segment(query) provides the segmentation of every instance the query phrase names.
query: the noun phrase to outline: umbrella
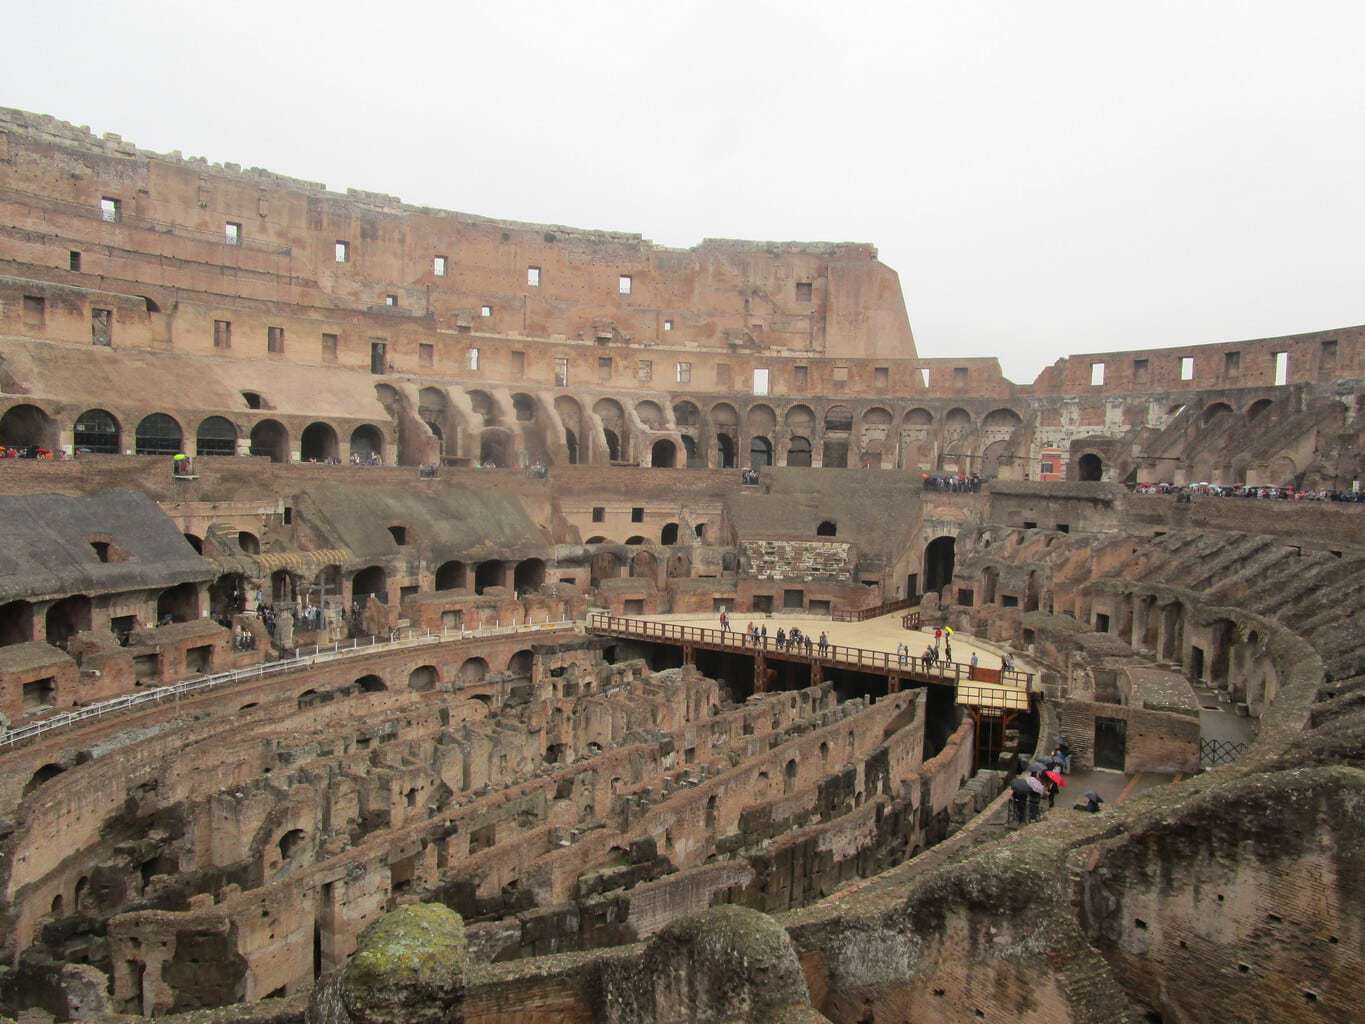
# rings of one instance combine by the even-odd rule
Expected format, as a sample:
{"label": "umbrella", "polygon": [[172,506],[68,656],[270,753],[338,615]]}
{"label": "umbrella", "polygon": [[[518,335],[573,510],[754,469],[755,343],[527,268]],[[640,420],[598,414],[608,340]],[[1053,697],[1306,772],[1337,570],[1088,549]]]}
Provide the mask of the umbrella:
{"label": "umbrella", "polygon": [[1017,776],[1010,782],[1010,787],[1013,792],[1017,794],[1026,795],[1032,791],[1024,776]]}
{"label": "umbrella", "polygon": [[189,457],[183,453],[178,453],[173,456],[173,461],[180,461],[185,460]]}
{"label": "umbrella", "polygon": [[1051,765],[1042,761],[1035,761],[1029,765],[1028,771],[1041,773],[1051,768]]}
{"label": "umbrella", "polygon": [[1055,784],[1061,788],[1066,788],[1067,784],[1064,778],[1058,773],[1051,770],[1047,770],[1043,774]]}
{"label": "umbrella", "polygon": [[945,635],[951,636],[954,631],[951,627],[945,627],[944,631]]}
{"label": "umbrella", "polygon": [[1041,796],[1046,794],[1046,789],[1042,782],[1036,777],[1031,775],[1026,778],[1026,783],[1031,791]]}
{"label": "umbrella", "polygon": [[1103,802],[1103,798],[1096,792],[1092,790],[1088,790],[1083,794],[1087,799],[1094,800],[1098,802]]}

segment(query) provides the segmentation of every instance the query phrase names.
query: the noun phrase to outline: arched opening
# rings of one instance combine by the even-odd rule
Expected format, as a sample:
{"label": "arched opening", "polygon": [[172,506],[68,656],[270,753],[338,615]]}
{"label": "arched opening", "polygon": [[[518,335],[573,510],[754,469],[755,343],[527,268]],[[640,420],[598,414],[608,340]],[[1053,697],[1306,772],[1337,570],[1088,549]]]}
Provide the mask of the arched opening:
{"label": "arched opening", "polygon": [[794,467],[810,467],[812,463],[812,445],[808,438],[801,436],[793,436],[789,444],[786,465]]}
{"label": "arched opening", "polygon": [[636,535],[629,538],[624,542],[628,545],[642,545],[648,542],[646,540],[643,536]]}
{"label": "arched opening", "polygon": [[1086,453],[1080,457],[1077,464],[1079,480],[1085,482],[1097,482],[1102,480],[1103,462],[1099,455],[1092,453]]}
{"label": "arched opening", "polygon": [[619,578],[622,574],[624,568],[622,559],[612,551],[600,551],[593,555],[590,564],[590,577],[592,586],[598,586],[602,580]]}
{"label": "arched opening", "polygon": [[326,702],[326,699],[322,693],[316,689],[310,688],[299,694],[297,698],[297,706],[300,711]]}
{"label": "arched opening", "polygon": [[60,765],[55,763],[48,763],[39,768],[23,787],[23,795],[27,796],[51,779],[63,773],[65,769]]}
{"label": "arched opening", "polygon": [[671,546],[677,544],[679,533],[679,524],[675,523],[667,523],[662,527],[660,535],[660,544],[667,546]]}
{"label": "arched opening", "polygon": [[231,456],[236,455],[237,430],[234,424],[225,417],[211,416],[201,422],[196,433],[196,455],[201,457],[212,456]]}
{"label": "arched opening", "polygon": [[533,397],[524,393],[517,393],[512,395],[515,419],[521,422],[533,422],[536,418],[536,404]]}
{"label": "arched opening", "polygon": [[261,551],[261,546],[258,536],[248,531],[239,531],[237,539],[239,547],[246,553],[252,555],[259,555]]}
{"label": "arched opening", "polygon": [[784,795],[789,795],[795,792],[797,783],[798,769],[797,763],[795,759],[790,759],[786,764],[784,770]]}
{"label": "arched opening", "polygon": [[1248,422],[1254,422],[1271,409],[1273,402],[1271,399],[1260,399],[1251,404],[1246,413]]}
{"label": "arched opening", "polygon": [[1203,412],[1202,417],[1202,421],[1204,425],[1208,425],[1221,416],[1230,415],[1234,412],[1233,408],[1228,404],[1224,402],[1216,402],[1207,406]]}
{"label": "arched opening", "polygon": [[46,637],[49,644],[64,648],[70,638],[79,632],[91,630],[92,624],[92,601],[87,595],[72,595],[52,603],[45,616]]}
{"label": "arched opening", "polygon": [[834,521],[826,520],[819,523],[816,529],[816,536],[824,536],[833,537],[837,535],[837,525]]}
{"label": "arched opening", "polygon": [[544,584],[546,566],[543,560],[536,558],[522,560],[516,566],[514,572],[514,588],[519,595],[536,590]]}
{"label": "arched opening", "polygon": [[74,428],[74,444],[77,451],[104,454],[121,454],[121,432],[118,422],[113,415],[102,409],[93,409],[82,413],[76,421]]}
{"label": "arched opening", "polygon": [[510,468],[514,465],[512,437],[503,430],[485,431],[481,434],[479,460],[485,467]]}
{"label": "arched opening", "polygon": [[196,583],[186,582],[164,590],[159,595],[157,601],[157,618],[158,624],[187,622],[194,621],[199,618],[199,591]]}
{"label": "arched opening", "polygon": [[378,464],[383,462],[384,443],[383,436],[377,427],[368,424],[355,428],[350,437],[349,446],[353,461]]}
{"label": "arched opening", "polygon": [[34,637],[34,625],[33,606],[28,601],[16,600],[0,606],[0,646],[4,646],[32,641]]}
{"label": "arched opening", "polygon": [[257,410],[267,408],[271,408],[260,393],[252,391],[242,391],[241,396],[248,409]]}
{"label": "arched opening", "polygon": [[91,910],[89,892],[90,883],[88,877],[82,876],[76,883],[74,891],[74,909],[77,914],[85,913]]}
{"label": "arched opening", "polygon": [[982,454],[981,461],[981,470],[980,474],[983,479],[994,479],[998,477],[1002,461],[1007,457],[1008,441],[1000,440],[987,445]]}
{"label": "arched opening", "polygon": [[524,649],[513,654],[508,660],[506,671],[519,677],[528,677],[532,674],[533,660],[533,651]]}
{"label": "arched opening", "polygon": [[186,541],[197,554],[203,555],[203,542],[202,538],[194,534],[187,533],[183,535]]}
{"label": "arched opening", "polygon": [[362,693],[377,693],[387,691],[388,687],[382,678],[375,674],[367,674],[355,680],[355,684]]}
{"label": "arched opening", "polygon": [[853,423],[853,412],[848,406],[836,405],[828,409],[825,416],[825,431],[830,432],[851,432]]}
{"label": "arched opening", "polygon": [[579,442],[577,436],[573,430],[565,427],[565,437],[568,456],[568,463],[572,466],[580,463],[580,453]]}
{"label": "arched opening", "polygon": [[717,434],[717,445],[720,468],[736,468],[736,446],[733,438],[726,434]]}
{"label": "arched opening", "polygon": [[688,469],[706,468],[705,459],[696,441],[692,436],[684,434],[681,438],[684,450],[685,464]]}
{"label": "arched opening", "polygon": [[300,457],[302,461],[314,463],[329,463],[339,461],[340,454],[338,437],[333,427],[325,422],[314,422],[305,427],[301,435],[300,446]]}
{"label": "arched opening", "polygon": [[481,563],[476,567],[475,580],[475,594],[483,594],[489,588],[506,586],[506,573],[505,564],[498,560],[490,560]]}
{"label": "arched opening", "polygon": [[470,657],[463,662],[458,672],[459,682],[466,685],[482,681],[488,675],[488,665],[486,660],[480,657]]}
{"label": "arched opening", "polygon": [[352,590],[353,604],[358,607],[363,607],[368,597],[372,596],[381,603],[387,604],[388,592],[386,572],[382,566],[372,565],[359,570],[354,576],[352,582]]}
{"label": "arched opening", "polygon": [[291,860],[302,854],[306,835],[303,829],[292,829],[283,834],[280,838],[277,845],[281,858],[286,861]]}
{"label": "arched opening", "polygon": [[988,566],[982,572],[982,584],[983,588],[981,600],[981,604],[991,604],[995,602],[999,576],[999,569],[994,566]]}
{"label": "arched opening", "polygon": [[181,451],[183,434],[178,422],[167,414],[155,413],[147,416],[138,425],[135,432],[135,450],[137,454],[148,454],[157,455],[174,454]]}
{"label": "arched opening", "polygon": [[59,444],[59,433],[56,421],[35,405],[23,404],[9,408],[0,419],[0,445],[21,450],[30,447],[38,447],[54,450]]}
{"label": "arched opening", "polygon": [[409,689],[418,692],[429,692],[433,690],[439,681],[439,675],[437,669],[431,665],[423,665],[412,670],[409,675],[408,682]]}
{"label": "arched opening", "polygon": [[660,439],[653,444],[651,451],[651,465],[655,468],[675,468],[676,458],[676,447],[672,441],[667,439]]}
{"label": "arched opening", "polygon": [[822,454],[822,468],[848,468],[848,459],[849,445],[847,440],[831,439],[827,438],[823,443]]}
{"label": "arched opening", "polygon": [[284,429],[284,424],[276,419],[264,419],[251,428],[251,455],[267,457],[274,463],[287,463],[289,459],[289,431]]}
{"label": "arched opening", "polygon": [[622,461],[621,448],[620,442],[617,435],[613,430],[604,428],[604,437],[607,445],[609,462],[618,462]]}
{"label": "arched opening", "polygon": [[1018,427],[1022,422],[1021,416],[1012,409],[1004,408],[999,408],[987,414],[983,421],[983,428],[990,430],[1012,430]]}
{"label": "arched opening", "polygon": [[216,578],[209,587],[210,616],[221,624],[230,625],[230,619],[244,609],[247,583],[245,576],[238,573],[225,573]]}
{"label": "arched opening", "polygon": [[716,795],[712,795],[707,798],[705,806],[705,827],[709,832],[713,832],[717,829],[718,806],[718,799]]}
{"label": "arched opening", "polygon": [[756,436],[751,439],[750,464],[752,468],[759,469],[771,466],[773,450],[772,444],[766,437]]}
{"label": "arched opening", "polygon": [[943,536],[934,539],[926,546],[924,558],[925,593],[937,593],[952,580],[955,555],[955,537]]}
{"label": "arched opening", "polygon": [[435,575],[435,589],[439,591],[460,590],[467,586],[467,568],[464,562],[452,560],[441,564],[437,569]]}

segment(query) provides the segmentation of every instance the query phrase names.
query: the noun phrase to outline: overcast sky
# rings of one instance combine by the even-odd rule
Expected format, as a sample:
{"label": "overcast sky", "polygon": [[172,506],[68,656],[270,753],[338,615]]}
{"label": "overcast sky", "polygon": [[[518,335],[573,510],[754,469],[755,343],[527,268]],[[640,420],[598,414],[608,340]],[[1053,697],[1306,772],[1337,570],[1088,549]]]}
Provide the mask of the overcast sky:
{"label": "overcast sky", "polygon": [[1106,3],[1095,0],[903,0],[899,4],[714,2],[458,2],[76,2],[48,0],[7,9],[0,102],[121,134],[135,144],[401,196],[405,201],[506,218],[636,232],[665,245],[691,246],[705,237],[869,241],[900,275],[920,355],[998,355],[1009,377],[1025,383],[1062,354],[1251,338],[1365,323],[1365,57],[1365,4],[1343,0]]}

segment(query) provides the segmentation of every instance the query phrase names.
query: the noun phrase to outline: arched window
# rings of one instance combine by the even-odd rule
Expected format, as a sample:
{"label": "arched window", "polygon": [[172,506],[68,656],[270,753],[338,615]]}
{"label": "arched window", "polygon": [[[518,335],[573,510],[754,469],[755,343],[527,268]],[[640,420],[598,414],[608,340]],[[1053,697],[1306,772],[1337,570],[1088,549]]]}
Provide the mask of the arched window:
{"label": "arched window", "polygon": [[230,456],[236,453],[237,430],[230,420],[220,416],[213,416],[205,419],[199,426],[196,437],[196,455],[201,456]]}
{"label": "arched window", "polygon": [[183,433],[178,422],[167,414],[155,413],[146,417],[138,424],[135,434],[135,450],[137,454],[150,454],[155,455],[174,454],[181,451]]}
{"label": "arched window", "polygon": [[103,454],[119,454],[121,450],[121,434],[118,422],[111,414],[101,408],[84,412],[76,421],[74,428],[74,443],[77,450]]}
{"label": "arched window", "polygon": [[837,524],[833,521],[826,520],[819,523],[816,530],[816,535],[832,537],[837,535]]}

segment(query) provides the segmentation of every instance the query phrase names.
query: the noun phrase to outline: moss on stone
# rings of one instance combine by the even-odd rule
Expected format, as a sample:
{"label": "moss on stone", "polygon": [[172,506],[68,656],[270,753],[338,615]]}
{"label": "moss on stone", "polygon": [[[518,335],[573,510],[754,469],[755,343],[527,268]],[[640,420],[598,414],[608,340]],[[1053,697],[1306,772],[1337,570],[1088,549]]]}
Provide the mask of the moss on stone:
{"label": "moss on stone", "polygon": [[343,971],[340,996],[350,1016],[360,1024],[417,1024],[444,1020],[464,991],[467,953],[462,917],[440,904],[409,904],[388,914],[362,932],[356,952]]}

